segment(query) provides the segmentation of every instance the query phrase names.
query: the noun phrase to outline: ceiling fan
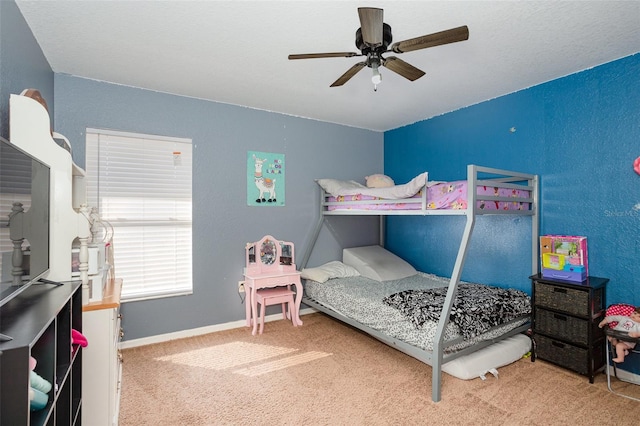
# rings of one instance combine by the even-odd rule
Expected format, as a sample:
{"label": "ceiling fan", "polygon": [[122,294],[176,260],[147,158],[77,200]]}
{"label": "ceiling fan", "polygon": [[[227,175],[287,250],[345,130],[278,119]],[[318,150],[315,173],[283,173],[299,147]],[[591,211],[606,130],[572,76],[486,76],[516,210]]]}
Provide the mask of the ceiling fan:
{"label": "ceiling fan", "polygon": [[383,9],[375,8],[358,8],[358,12],[361,26],[356,32],[355,44],[361,53],[351,52],[318,53],[302,54],[292,54],[287,57],[291,60],[301,59],[366,56],[365,60],[354,65],[334,82],[329,87],[342,86],[364,67],[372,68],[373,73],[372,80],[375,91],[381,82],[381,76],[378,69],[381,65],[409,80],[414,81],[426,74],[421,70],[394,56],[384,57],[382,55],[391,52],[397,54],[462,41],[467,40],[469,36],[468,26],[463,26],[394,43],[389,47],[392,41],[391,26],[383,22]]}

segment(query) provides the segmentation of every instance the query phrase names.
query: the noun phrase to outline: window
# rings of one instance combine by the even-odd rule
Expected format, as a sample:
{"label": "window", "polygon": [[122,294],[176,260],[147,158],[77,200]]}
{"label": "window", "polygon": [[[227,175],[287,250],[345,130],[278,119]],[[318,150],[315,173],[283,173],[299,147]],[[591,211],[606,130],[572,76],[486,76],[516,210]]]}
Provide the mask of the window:
{"label": "window", "polygon": [[190,139],[175,138],[91,129],[86,130],[86,166],[87,198],[89,207],[97,207],[101,218],[113,225],[113,245],[115,276],[123,279],[122,300],[136,300],[173,295],[188,294],[192,293],[192,145]]}

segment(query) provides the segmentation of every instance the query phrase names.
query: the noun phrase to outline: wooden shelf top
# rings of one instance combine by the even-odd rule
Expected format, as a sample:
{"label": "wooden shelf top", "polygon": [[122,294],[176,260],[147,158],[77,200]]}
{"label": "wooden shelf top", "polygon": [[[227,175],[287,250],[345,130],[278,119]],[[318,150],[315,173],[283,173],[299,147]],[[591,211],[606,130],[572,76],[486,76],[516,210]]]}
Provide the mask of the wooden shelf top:
{"label": "wooden shelf top", "polygon": [[119,307],[120,303],[121,290],[122,284],[122,279],[112,279],[107,282],[104,291],[104,296],[102,300],[90,302],[82,307],[83,312],[105,309],[110,309]]}

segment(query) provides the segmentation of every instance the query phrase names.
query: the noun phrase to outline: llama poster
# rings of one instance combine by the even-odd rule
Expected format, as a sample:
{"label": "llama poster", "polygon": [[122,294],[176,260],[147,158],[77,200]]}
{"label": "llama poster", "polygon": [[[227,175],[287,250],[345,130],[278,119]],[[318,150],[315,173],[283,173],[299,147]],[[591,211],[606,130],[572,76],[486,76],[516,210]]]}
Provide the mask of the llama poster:
{"label": "llama poster", "polygon": [[247,204],[250,206],[285,206],[285,171],[284,154],[267,153],[252,151],[248,151],[247,156]]}

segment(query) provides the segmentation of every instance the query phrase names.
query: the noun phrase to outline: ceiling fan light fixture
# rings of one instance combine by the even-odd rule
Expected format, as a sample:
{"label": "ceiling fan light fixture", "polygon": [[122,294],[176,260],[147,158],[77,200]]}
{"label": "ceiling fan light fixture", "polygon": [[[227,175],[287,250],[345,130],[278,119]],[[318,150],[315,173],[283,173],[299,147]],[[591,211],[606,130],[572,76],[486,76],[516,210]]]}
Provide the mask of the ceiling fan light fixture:
{"label": "ceiling fan light fixture", "polygon": [[375,64],[372,64],[372,75],[371,80],[374,85],[374,91],[377,91],[377,85],[381,84],[382,81],[382,77],[379,71],[377,63],[373,63]]}
{"label": "ceiling fan light fixture", "polygon": [[387,53],[393,52],[397,54],[468,40],[469,32],[467,25],[397,42],[392,45],[392,35],[391,26],[383,22],[383,10],[378,8],[358,8],[360,25],[355,34],[355,45],[360,52],[340,52],[297,54],[289,55],[289,59],[331,58],[338,57],[366,57],[366,59],[355,64],[329,86],[338,87],[346,83],[364,67],[372,68],[371,80],[374,86],[374,91],[377,91],[377,86],[381,84],[382,78],[378,68],[381,65],[411,82],[423,77],[426,73],[395,56],[383,57]]}

